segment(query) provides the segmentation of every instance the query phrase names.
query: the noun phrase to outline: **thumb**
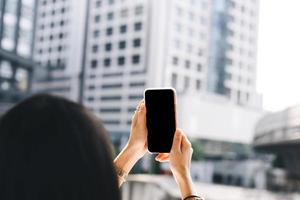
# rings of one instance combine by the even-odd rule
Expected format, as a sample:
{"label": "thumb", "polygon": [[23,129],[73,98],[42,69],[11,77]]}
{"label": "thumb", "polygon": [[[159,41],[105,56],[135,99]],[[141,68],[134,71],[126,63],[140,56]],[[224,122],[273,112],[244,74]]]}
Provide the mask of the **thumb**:
{"label": "thumb", "polygon": [[176,129],[176,131],[174,135],[172,147],[172,150],[170,151],[174,151],[181,152],[181,145],[182,137],[182,133],[180,129]]}
{"label": "thumb", "polygon": [[185,134],[183,134],[182,139],[182,147],[184,150],[192,148],[191,142],[190,142]]}

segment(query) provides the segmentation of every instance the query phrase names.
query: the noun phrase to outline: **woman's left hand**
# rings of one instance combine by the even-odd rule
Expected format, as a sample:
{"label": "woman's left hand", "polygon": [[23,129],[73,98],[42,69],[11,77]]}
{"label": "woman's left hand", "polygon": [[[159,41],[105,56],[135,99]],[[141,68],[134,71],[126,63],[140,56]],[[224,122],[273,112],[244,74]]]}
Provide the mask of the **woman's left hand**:
{"label": "woman's left hand", "polygon": [[[141,101],[138,106],[132,118],[131,132],[130,133],[129,139],[126,145],[116,158],[115,157],[114,163],[116,167],[122,171],[125,175],[129,173],[132,168],[139,159],[144,156],[147,151],[147,138],[146,115],[146,110],[144,101]],[[124,181],[124,179],[119,177],[119,186],[121,186]]]}
{"label": "woman's left hand", "polygon": [[134,114],[132,118],[131,130],[129,138],[127,145],[128,148],[133,149],[134,149],[136,154],[140,157],[142,157],[147,151],[148,146],[147,145],[147,136],[146,117],[146,109],[144,100],[142,100],[137,107],[137,109]]}

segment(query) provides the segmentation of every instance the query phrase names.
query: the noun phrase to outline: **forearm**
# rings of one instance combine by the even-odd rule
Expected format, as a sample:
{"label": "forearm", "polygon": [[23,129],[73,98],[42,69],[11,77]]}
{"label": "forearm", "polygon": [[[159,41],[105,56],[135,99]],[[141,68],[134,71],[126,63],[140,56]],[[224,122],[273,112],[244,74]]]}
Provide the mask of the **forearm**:
{"label": "forearm", "polygon": [[[115,159],[114,162],[116,168],[121,169],[127,176],[128,174],[136,163],[142,156],[134,147],[130,147],[129,145],[126,145],[124,148]],[[124,178],[122,177],[118,177],[119,186],[121,186],[123,184],[124,180]]]}
{"label": "forearm", "polygon": [[181,194],[182,198],[184,198],[191,195],[196,195],[195,189],[194,188],[194,184],[193,184],[191,176],[189,174],[187,175],[183,175],[185,176],[179,175],[175,176],[176,181],[180,189]]}

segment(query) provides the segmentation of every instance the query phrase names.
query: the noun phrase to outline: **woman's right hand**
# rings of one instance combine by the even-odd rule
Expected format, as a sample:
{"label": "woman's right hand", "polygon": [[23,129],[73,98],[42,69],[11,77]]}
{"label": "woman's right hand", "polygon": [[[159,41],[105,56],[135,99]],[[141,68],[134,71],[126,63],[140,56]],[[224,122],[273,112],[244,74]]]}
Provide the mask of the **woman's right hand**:
{"label": "woman's right hand", "polygon": [[175,133],[172,146],[171,151],[168,155],[168,153],[160,153],[156,158],[157,161],[164,162],[169,161],[170,163],[170,168],[173,174],[175,179],[179,186],[183,197],[185,197],[191,195],[195,195],[195,193],[193,189],[193,185],[192,180],[190,175],[190,171],[191,159],[193,150],[190,142],[182,130],[178,129],[177,129]]}

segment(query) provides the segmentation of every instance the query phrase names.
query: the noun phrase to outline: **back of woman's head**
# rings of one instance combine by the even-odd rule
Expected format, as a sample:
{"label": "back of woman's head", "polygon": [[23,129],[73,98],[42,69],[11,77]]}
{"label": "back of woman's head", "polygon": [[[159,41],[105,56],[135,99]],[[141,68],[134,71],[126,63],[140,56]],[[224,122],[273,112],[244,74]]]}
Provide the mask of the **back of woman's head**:
{"label": "back of woman's head", "polygon": [[6,113],[0,120],[0,199],[3,200],[66,200],[70,199],[75,200],[97,200],[104,199],[106,200],[119,199],[119,193],[117,185],[117,181],[112,162],[110,146],[106,138],[105,132],[100,121],[80,105],[71,102],[62,98],[46,95],[37,95],[22,102]]}

